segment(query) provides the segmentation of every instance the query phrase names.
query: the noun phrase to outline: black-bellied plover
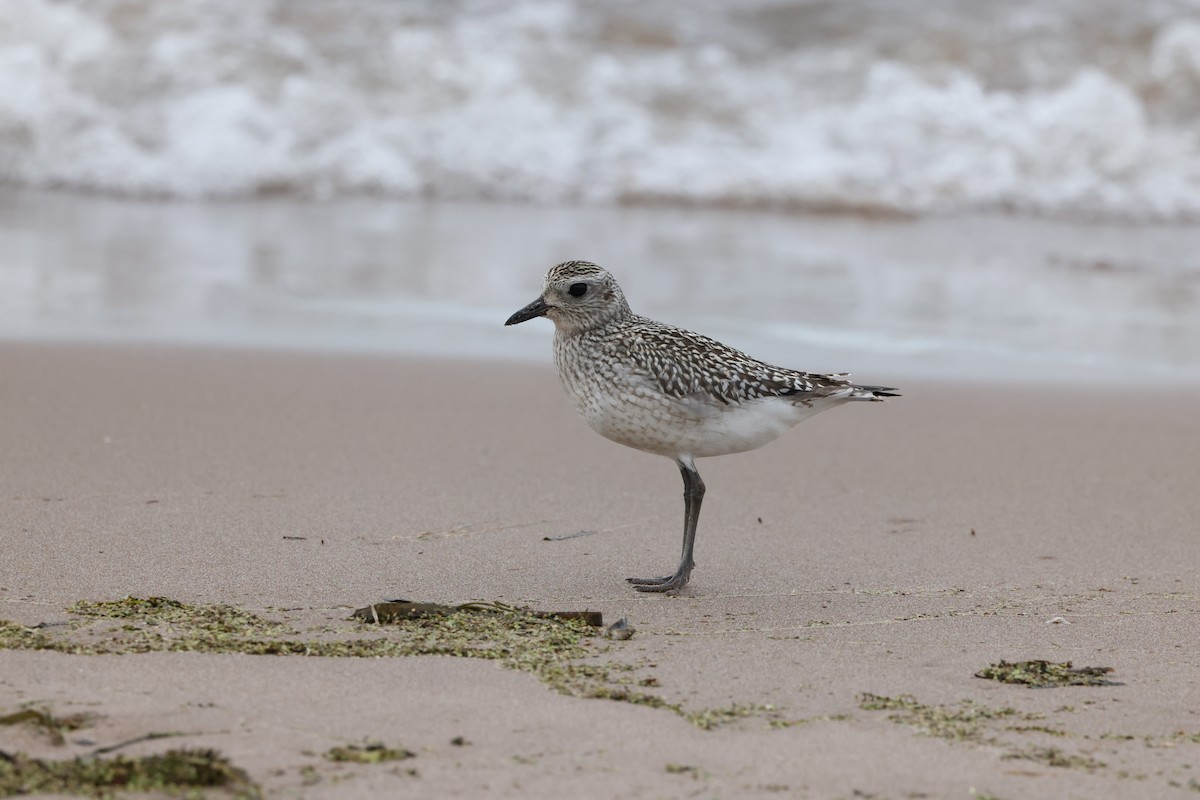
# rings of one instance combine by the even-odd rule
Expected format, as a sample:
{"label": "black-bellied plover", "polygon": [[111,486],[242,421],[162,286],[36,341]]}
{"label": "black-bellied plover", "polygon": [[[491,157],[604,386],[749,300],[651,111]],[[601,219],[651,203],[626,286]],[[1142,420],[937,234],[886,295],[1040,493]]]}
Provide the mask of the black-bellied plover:
{"label": "black-bellied plover", "polygon": [[853,385],[846,374],[813,374],[772,366],[702,335],[634,315],[616,281],[607,271],[587,261],[567,261],[548,270],[541,296],[511,316],[504,324],[512,325],[545,315],[555,324],[554,355],[561,382],[583,418],[596,432],[620,444],[674,459],[683,477],[685,509],[682,557],[676,573],[662,578],[627,578],[641,592],[665,592],[682,588],[692,572],[695,534],[705,488],[693,459],[749,451],[768,443],[799,422],[819,412],[852,400],[876,401],[896,395],[892,388]]}

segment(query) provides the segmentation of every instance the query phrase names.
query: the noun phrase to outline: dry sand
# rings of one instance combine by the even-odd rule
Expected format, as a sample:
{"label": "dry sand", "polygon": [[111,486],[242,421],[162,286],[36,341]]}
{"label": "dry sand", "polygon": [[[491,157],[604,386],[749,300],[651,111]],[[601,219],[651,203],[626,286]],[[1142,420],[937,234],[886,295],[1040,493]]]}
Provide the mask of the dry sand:
{"label": "dry sand", "polygon": [[[530,675],[484,661],[442,657],[352,659],[165,653],[114,657],[0,650],[0,715],[27,702],[100,717],[59,748],[24,728],[0,726],[0,748],[59,758],[154,731],[183,731],[187,736],[132,745],[121,752],[140,755],[182,745],[218,748],[276,797],[972,797],[1193,797],[1200,784],[1200,535],[1200,394],[1163,389],[1096,388],[919,385],[899,379],[904,398],[824,414],[759,452],[699,462],[708,487],[692,585],[678,598],[635,594],[621,579],[674,569],[682,522],[681,484],[671,463],[604,442],[574,417],[548,368],[173,348],[0,345],[0,617],[27,624],[62,621],[74,600],[163,595],[192,603],[229,603],[295,622],[350,630],[349,609],[390,596],[455,603],[480,597],[548,609],[600,609],[609,620],[626,615],[638,633],[606,654],[656,677],[661,696],[688,709],[773,706],[709,731],[668,710],[556,694]],[[1024,714],[986,722],[984,741],[948,741],[859,706],[865,692],[955,707],[963,699]],[[1047,659],[1113,667],[1120,686],[1032,689],[974,678],[974,671],[1001,659]],[[318,755],[333,746],[368,738],[410,748],[417,757],[394,765],[337,765]],[[1104,764],[1056,766],[1049,748]],[[585,529],[593,535],[545,541]]]}

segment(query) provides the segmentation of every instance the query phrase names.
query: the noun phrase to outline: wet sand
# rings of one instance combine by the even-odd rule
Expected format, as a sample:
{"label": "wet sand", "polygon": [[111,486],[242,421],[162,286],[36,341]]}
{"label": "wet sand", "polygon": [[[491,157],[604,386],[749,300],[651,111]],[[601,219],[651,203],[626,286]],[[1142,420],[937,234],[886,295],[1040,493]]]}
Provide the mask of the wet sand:
{"label": "wet sand", "polygon": [[[678,475],[671,463],[604,442],[573,416],[549,367],[149,346],[0,344],[0,618],[30,624],[62,621],[74,600],[163,595],[191,603],[227,603],[293,622],[350,631],[349,610],[389,596],[450,603],[484,598],[546,609],[600,609],[609,621],[625,615],[638,632],[603,657],[638,664],[662,697],[687,709],[753,708],[745,717],[708,731],[667,710],[556,694],[533,677],[489,662],[441,657],[351,659],[169,653],[101,657],[0,649],[0,715],[27,702],[100,715],[82,735],[100,746],[159,730],[188,735],[124,748],[135,755],[181,746],[217,747],[274,796],[462,796],[931,797],[1187,797],[1200,776],[1198,593],[1200,428],[1197,391],[935,384],[897,378],[905,397],[823,414],[762,451],[699,462],[707,487],[692,585],[678,598],[635,594],[622,579],[674,568],[682,513]],[[1018,713],[991,719],[972,742],[932,736],[860,704],[863,692],[953,708],[963,700]],[[1113,667],[1117,686],[1034,689],[976,679],[973,672],[1001,659],[1047,659]],[[375,738],[418,754],[395,765],[337,765],[318,756],[335,745]],[[91,749],[71,742],[58,748],[24,729],[4,727],[0,747],[58,759]]]}
{"label": "wet sand", "polygon": [[177,343],[435,357],[547,361],[549,325],[523,326],[498,335],[499,323],[537,294],[546,268],[575,257],[594,261],[612,270],[637,313],[704,333],[766,360],[817,371],[895,372],[935,380],[1108,383],[1114,380],[1200,384],[1200,225],[1088,223],[1001,215],[886,217],[770,213],[702,208],[533,206],[340,198],[317,202],[278,198],[212,203],[174,203],[0,188],[0,339]]}

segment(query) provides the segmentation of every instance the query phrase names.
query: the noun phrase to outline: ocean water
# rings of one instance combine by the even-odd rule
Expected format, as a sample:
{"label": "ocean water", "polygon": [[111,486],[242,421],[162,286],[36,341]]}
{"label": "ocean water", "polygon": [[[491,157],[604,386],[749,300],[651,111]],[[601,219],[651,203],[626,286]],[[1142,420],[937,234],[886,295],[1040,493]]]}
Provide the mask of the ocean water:
{"label": "ocean water", "polygon": [[638,312],[704,331],[776,363],[818,371],[853,371],[874,382],[909,376],[1113,384],[1200,381],[1200,0],[687,0],[551,0],[3,0],[0,4],[0,338],[107,339],[549,360],[548,322],[503,329],[499,323],[536,294],[546,267],[571,257],[599,261],[618,275]]}
{"label": "ocean water", "polygon": [[1200,217],[1200,4],[1195,0],[688,0],[684,13],[676,0],[169,0],[5,0],[0,5],[0,184],[170,198],[331,197],[362,194],[398,199],[527,202],[549,205],[641,205],[918,214],[1010,211],[1079,219],[1170,220]]}
{"label": "ocean water", "polygon": [[0,339],[163,342],[550,362],[551,324],[541,319],[506,329],[503,320],[538,294],[545,269],[562,260],[584,257],[607,266],[621,282],[635,311],[706,333],[769,361],[809,371],[852,371],[864,380],[910,385],[916,378],[1161,389],[1200,382],[1200,225],[1101,223],[986,215],[877,218],[698,208],[561,207],[355,198],[311,200],[276,198],[216,202],[139,200],[34,190],[0,190]]}

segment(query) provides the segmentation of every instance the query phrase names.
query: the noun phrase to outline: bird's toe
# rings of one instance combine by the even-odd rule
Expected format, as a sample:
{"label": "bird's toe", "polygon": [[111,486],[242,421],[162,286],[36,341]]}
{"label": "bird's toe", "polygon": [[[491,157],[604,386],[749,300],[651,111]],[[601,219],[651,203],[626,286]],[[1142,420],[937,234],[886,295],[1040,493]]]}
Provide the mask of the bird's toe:
{"label": "bird's toe", "polygon": [[626,578],[626,581],[636,586],[655,586],[671,582],[677,576],[668,576],[652,578],[640,578],[632,577]]}
{"label": "bird's toe", "polygon": [[634,589],[640,592],[662,593],[674,591],[681,589],[686,585],[688,579],[678,579],[673,577],[660,583],[648,584],[635,584]]}

